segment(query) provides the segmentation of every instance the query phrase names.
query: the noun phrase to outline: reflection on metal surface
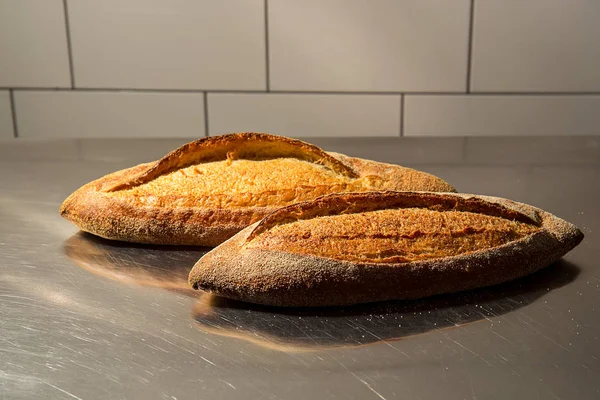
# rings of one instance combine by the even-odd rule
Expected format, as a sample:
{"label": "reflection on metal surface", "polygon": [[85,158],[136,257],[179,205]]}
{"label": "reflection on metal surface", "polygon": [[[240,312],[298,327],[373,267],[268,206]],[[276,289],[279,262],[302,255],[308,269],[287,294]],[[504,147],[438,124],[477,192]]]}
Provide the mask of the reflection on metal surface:
{"label": "reflection on metal surface", "polygon": [[269,348],[286,351],[303,351],[315,349],[358,346],[379,342],[397,340],[405,337],[466,324],[499,316],[530,304],[551,290],[565,285],[574,280],[579,273],[578,268],[564,261],[559,261],[546,269],[524,278],[496,286],[458,294],[439,296],[423,300],[386,302],[346,307],[324,308],[279,308],[262,306],[231,300],[205,293],[196,304],[194,316],[199,328],[204,331],[243,339]]}
{"label": "reflection on metal surface", "polygon": [[64,250],[66,254],[74,263],[90,272],[103,277],[129,284],[157,287],[179,291],[193,296],[197,293],[189,286],[187,280],[189,272],[197,260],[210,249],[190,246],[164,246],[144,245],[106,240],[90,234],[80,232],[67,240],[64,245]]}

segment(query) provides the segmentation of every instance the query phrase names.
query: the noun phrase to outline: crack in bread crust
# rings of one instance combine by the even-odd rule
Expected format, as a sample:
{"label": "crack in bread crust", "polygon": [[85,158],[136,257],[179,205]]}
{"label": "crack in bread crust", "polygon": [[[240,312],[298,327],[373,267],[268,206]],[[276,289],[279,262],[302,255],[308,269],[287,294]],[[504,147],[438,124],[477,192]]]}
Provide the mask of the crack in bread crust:
{"label": "crack in bread crust", "polygon": [[292,158],[278,158],[260,161],[252,160],[231,160],[211,162],[187,167],[157,177],[152,181],[127,189],[107,192],[108,195],[137,206],[151,206],[172,208],[185,207],[230,208],[260,206],[283,206],[316,198],[330,193],[376,190],[385,190],[391,185],[378,177],[371,175],[358,178],[351,178],[334,172],[322,166]]}
{"label": "crack in bread crust", "polygon": [[[314,201],[300,203],[275,211],[263,219],[250,234],[246,240],[250,241],[262,234],[279,225],[292,223],[297,221],[342,214],[356,214],[379,210],[412,208],[417,209],[426,209],[434,211],[461,211],[486,215],[535,225],[539,225],[539,215],[529,213],[492,202],[485,201],[483,196],[475,197],[450,194],[448,195],[433,193],[403,192],[401,196],[398,192],[389,191],[376,193],[354,193],[343,196],[325,196]],[[508,200],[505,204],[510,204]]]}
{"label": "crack in bread crust", "polygon": [[420,208],[400,208],[318,217],[274,226],[253,239],[247,246],[269,250],[311,255],[355,262],[400,263],[454,256],[499,246],[536,232],[539,228],[534,225],[476,213],[461,211],[437,211]]}

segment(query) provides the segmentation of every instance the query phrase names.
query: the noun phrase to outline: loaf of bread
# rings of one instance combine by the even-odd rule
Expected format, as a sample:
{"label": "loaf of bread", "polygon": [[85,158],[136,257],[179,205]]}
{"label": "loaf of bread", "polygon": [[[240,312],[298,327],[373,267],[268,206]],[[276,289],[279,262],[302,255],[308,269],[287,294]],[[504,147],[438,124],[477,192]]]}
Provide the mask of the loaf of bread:
{"label": "loaf of bread", "polygon": [[396,192],[331,194],[312,201],[285,207],[270,214],[261,221],[248,227],[200,259],[190,273],[189,281],[192,286],[224,297],[261,304],[280,306],[323,306],[346,305],[384,300],[416,298],[492,285],[529,274],[554,262],[576,246],[584,235],[573,225],[549,213],[531,206],[500,198],[450,193]]}
{"label": "loaf of bread", "polygon": [[83,186],[67,198],[62,205],[59,213],[84,231],[109,239],[141,243],[215,246],[278,208],[331,193],[379,190],[393,190],[454,191],[453,187],[437,177],[408,168],[349,157],[334,153],[328,153],[313,145],[297,140],[267,134],[241,133],[202,139],[189,143],[170,153],[157,162],[140,165],[110,174]]}

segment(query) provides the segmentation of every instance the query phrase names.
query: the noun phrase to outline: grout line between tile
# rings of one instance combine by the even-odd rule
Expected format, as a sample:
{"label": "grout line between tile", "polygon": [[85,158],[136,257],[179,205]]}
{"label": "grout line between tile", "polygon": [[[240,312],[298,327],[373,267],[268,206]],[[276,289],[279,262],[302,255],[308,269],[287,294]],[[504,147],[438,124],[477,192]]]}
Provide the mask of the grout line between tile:
{"label": "grout line between tile", "polygon": [[18,126],[17,121],[16,108],[14,98],[14,94],[13,89],[9,90],[9,97],[11,112],[12,121],[13,129],[13,135],[14,139],[19,137],[18,132]]}
{"label": "grout line between tile", "polygon": [[270,81],[270,57],[269,34],[269,29],[268,6],[268,0],[264,0],[264,11],[265,33],[265,56],[266,60],[265,61],[266,83],[266,92],[270,92],[271,88]]}
{"label": "grout line between tile", "polygon": [[[276,94],[311,94],[334,95],[370,95],[395,96],[404,94],[404,92],[383,92],[361,91],[305,91],[283,90],[273,90],[269,93]],[[464,94],[464,92],[456,92],[453,94]]]}
{"label": "grout line between tile", "polygon": [[208,106],[208,97],[207,92],[203,92],[204,112],[204,122],[205,136],[208,137],[209,135],[209,125]]}
{"label": "grout line between tile", "polygon": [[458,92],[438,92],[408,91],[386,92],[354,91],[304,91],[282,90],[272,90],[269,92],[262,90],[242,90],[196,89],[151,89],[129,88],[94,88],[78,87],[74,88],[48,87],[16,87],[2,86],[0,90],[27,91],[46,91],[69,92],[122,92],[126,93],[130,92],[151,93],[179,93],[202,94],[206,92],[211,93],[252,94],[267,94],[272,95],[283,94],[316,95],[369,95],[392,96],[404,95],[435,96],[536,96],[544,97],[545,96],[600,96],[600,92],[543,92],[539,91],[519,92],[485,92],[481,91],[466,93],[464,91]]}
{"label": "grout line between tile", "polygon": [[405,95],[401,93],[400,98],[400,133],[400,137],[404,137],[404,125],[405,105]]}
{"label": "grout line between tile", "polygon": [[69,64],[70,78],[71,88],[75,89],[75,82],[74,67],[72,49],[70,29],[67,0],[63,0],[63,5],[65,22],[66,36],[67,42],[68,58]]}
{"label": "grout line between tile", "polygon": [[466,93],[471,93],[471,85],[472,63],[472,54],[473,36],[474,18],[474,14],[475,0],[470,0],[470,11],[469,20],[468,37],[467,60],[466,83]]}

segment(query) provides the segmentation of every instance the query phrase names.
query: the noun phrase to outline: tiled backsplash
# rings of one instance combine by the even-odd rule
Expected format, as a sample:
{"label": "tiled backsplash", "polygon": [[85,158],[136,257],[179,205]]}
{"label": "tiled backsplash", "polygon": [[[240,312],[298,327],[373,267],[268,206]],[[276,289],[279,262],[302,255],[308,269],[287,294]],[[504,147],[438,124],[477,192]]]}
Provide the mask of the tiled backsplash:
{"label": "tiled backsplash", "polygon": [[197,137],[235,131],[266,131],[296,137],[333,136],[405,136],[600,135],[600,0],[117,0],[0,0],[0,138]]}

